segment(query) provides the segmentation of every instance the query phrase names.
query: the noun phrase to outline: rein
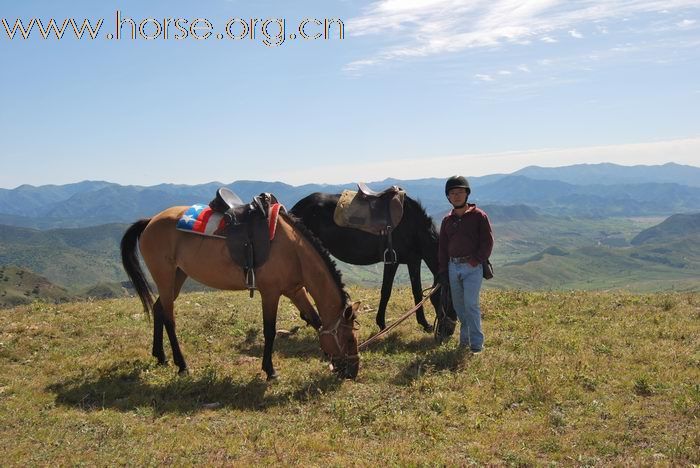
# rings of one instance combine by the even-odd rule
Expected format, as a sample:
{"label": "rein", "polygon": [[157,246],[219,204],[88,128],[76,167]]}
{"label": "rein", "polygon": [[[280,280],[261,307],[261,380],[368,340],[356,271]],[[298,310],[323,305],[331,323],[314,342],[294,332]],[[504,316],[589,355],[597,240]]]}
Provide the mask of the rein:
{"label": "rein", "polygon": [[358,350],[364,349],[369,345],[373,343],[386,334],[417,311],[440,287],[439,283],[430,290],[430,291],[421,301],[403,315],[396,321],[387,327],[358,345]]}

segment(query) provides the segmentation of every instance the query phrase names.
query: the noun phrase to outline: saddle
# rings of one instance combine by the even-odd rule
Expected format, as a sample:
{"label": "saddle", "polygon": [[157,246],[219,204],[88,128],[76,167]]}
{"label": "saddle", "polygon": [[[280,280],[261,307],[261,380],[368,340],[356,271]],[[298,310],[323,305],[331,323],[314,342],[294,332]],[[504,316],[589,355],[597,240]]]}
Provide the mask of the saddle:
{"label": "saddle", "polygon": [[244,270],[246,285],[251,298],[256,287],[254,270],[264,264],[268,260],[271,243],[270,212],[273,205],[279,203],[274,195],[267,193],[262,193],[254,198],[250,203],[246,204],[233,192],[227,188],[223,187],[217,190],[216,197],[208,204],[211,209],[224,215],[224,225],[215,233],[224,237],[232,260]]}
{"label": "saddle", "polygon": [[392,186],[380,191],[372,191],[365,183],[359,182],[357,191],[345,190],[341,195],[338,203],[334,212],[334,220],[337,226],[358,229],[372,234],[386,237],[387,248],[384,253],[384,263],[397,263],[398,259],[393,247],[391,234],[393,230],[400,222],[403,216],[405,191],[397,186]]}

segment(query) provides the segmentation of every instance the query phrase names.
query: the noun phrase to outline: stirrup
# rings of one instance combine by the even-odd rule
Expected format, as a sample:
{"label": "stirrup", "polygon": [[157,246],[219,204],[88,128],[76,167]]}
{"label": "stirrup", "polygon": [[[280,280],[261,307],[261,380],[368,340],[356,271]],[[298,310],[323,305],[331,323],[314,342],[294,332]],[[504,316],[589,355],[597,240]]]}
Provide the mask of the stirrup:
{"label": "stirrup", "polygon": [[384,252],[383,257],[383,263],[386,264],[394,264],[398,263],[397,255],[395,250],[387,248]]}
{"label": "stirrup", "polygon": [[256,290],[255,275],[254,270],[251,268],[247,270],[246,275],[246,286],[249,291],[250,297],[251,299],[254,295],[254,291]]}

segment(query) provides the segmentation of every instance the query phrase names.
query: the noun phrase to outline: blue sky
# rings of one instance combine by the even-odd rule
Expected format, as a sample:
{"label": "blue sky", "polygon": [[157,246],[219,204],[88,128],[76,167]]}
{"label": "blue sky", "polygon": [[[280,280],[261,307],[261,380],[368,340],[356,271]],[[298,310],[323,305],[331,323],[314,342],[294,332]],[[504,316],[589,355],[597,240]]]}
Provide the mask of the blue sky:
{"label": "blue sky", "polygon": [[[284,1],[46,1],[2,2],[0,15],[11,27],[19,17],[26,26],[32,18],[62,23],[65,18],[105,20],[97,40],[75,40],[70,29],[63,39],[43,40],[36,29],[28,40],[10,39],[0,24],[0,141],[0,187],[68,183],[87,179],[132,184],[227,182],[244,179],[279,180],[287,183],[372,181],[392,177],[407,179],[510,172],[531,164],[550,166],[609,161],[627,165],[675,162],[700,166],[700,1],[672,0],[565,1],[561,0],[472,0]],[[108,40],[105,36],[114,30],[116,10],[138,22],[150,18],[207,18],[218,34],[230,18],[284,18],[288,37],[304,18],[341,18],[345,25],[345,39],[314,40],[288,39],[276,48],[264,45],[259,30],[254,40],[136,39]],[[152,23],[145,32],[155,34]]]}

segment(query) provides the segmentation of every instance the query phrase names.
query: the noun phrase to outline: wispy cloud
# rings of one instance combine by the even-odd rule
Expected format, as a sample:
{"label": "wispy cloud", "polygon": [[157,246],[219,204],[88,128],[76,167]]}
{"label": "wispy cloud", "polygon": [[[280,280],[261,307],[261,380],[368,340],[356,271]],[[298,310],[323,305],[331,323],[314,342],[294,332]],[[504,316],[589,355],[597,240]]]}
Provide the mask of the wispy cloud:
{"label": "wispy cloud", "polygon": [[675,24],[679,27],[683,29],[688,28],[696,24],[697,20],[685,19]]}
{"label": "wispy cloud", "polygon": [[[678,11],[687,8],[698,8],[698,0],[609,0],[605,2],[594,0],[582,0],[574,2],[562,0],[465,0],[377,0],[368,6],[361,16],[347,20],[348,35],[360,36],[379,35],[393,43],[377,51],[372,56],[360,59],[347,65],[346,70],[358,70],[362,68],[387,62],[461,51],[472,48],[501,46],[505,44],[527,44],[535,40],[547,42],[555,41],[553,35],[558,32],[568,32],[572,37],[579,38],[584,37],[577,29],[589,23],[615,19],[621,21],[637,14]],[[678,27],[691,27],[694,20],[683,20]],[[607,32],[607,25],[602,29]]]}

